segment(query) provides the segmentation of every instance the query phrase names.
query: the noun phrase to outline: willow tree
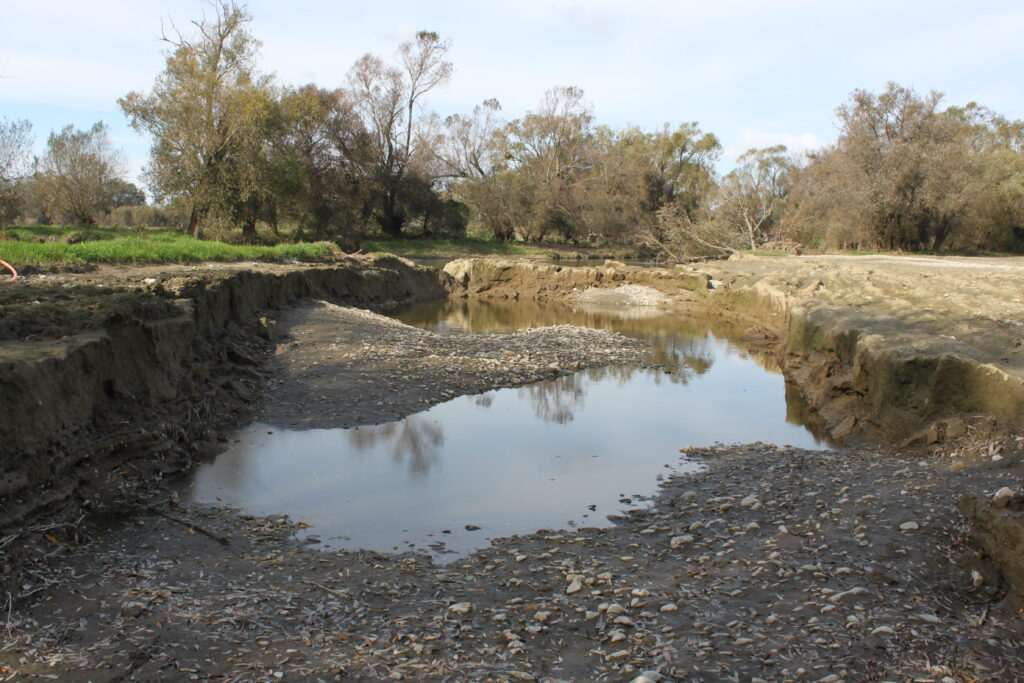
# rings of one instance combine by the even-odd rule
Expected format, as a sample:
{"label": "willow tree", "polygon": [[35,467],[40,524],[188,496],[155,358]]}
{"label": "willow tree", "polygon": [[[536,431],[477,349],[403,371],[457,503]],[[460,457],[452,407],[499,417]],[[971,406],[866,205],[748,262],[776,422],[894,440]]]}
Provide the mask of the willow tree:
{"label": "willow tree", "polygon": [[135,130],[151,134],[153,142],[147,176],[157,198],[183,202],[189,214],[187,232],[199,238],[208,220],[235,222],[240,211],[252,215],[243,208],[251,204],[254,190],[249,176],[242,172],[242,159],[252,159],[254,145],[260,140],[259,129],[266,125],[269,78],[256,73],[255,61],[260,44],[247,30],[252,17],[244,7],[228,0],[219,0],[213,6],[213,16],[193,21],[194,35],[185,35],[172,26],[171,35],[165,32],[162,39],[170,45],[164,70],[157,78],[150,95],[133,92],[118,101]]}
{"label": "willow tree", "polygon": [[940,110],[941,93],[922,95],[892,82],[878,95],[858,89],[836,112],[841,131],[835,144],[816,153],[801,178],[803,189],[797,201],[816,230],[806,240],[823,246],[914,250],[1019,248],[1024,236],[1020,226],[1024,215],[1024,165],[1021,154],[1024,138],[1022,122],[1006,120],[974,104]]}
{"label": "willow tree", "polygon": [[736,167],[722,179],[715,200],[714,210],[717,218],[744,235],[751,249],[755,249],[771,237],[781,222],[796,166],[783,144],[760,149],[750,149],[738,158]]}
{"label": "willow tree", "polygon": [[40,161],[40,173],[36,175],[47,204],[47,213],[56,221],[69,221],[83,225],[94,224],[99,216],[112,208],[118,181],[123,181],[123,162],[119,153],[112,147],[105,123],[98,122],[87,130],[78,130],[72,124],[49,136],[46,152]]}

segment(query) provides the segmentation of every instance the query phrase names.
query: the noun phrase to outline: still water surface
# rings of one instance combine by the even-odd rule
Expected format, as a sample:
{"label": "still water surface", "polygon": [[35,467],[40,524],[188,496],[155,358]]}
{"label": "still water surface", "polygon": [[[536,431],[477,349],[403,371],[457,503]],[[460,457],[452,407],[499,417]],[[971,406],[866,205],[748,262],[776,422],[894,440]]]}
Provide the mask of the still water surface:
{"label": "still water surface", "polygon": [[474,333],[562,323],[608,328],[650,340],[658,360],[672,370],[619,367],[588,370],[554,380],[455,399],[395,423],[349,429],[293,431],[258,423],[236,433],[234,447],[196,470],[185,492],[191,500],[230,505],[257,515],[288,515],[311,526],[302,533],[332,548],[426,551],[444,559],[484,546],[490,538],[549,528],[609,525],[608,516],[639,505],[656,492],[658,481],[672,471],[696,470],[697,464],[680,459],[680,447],[760,441],[816,448],[825,444],[801,423],[803,408],[767,358],[757,358],[728,340],[742,332],[719,321],[684,319],[651,311],[617,311],[501,302],[443,301],[406,307],[393,313],[399,320],[444,333]]}

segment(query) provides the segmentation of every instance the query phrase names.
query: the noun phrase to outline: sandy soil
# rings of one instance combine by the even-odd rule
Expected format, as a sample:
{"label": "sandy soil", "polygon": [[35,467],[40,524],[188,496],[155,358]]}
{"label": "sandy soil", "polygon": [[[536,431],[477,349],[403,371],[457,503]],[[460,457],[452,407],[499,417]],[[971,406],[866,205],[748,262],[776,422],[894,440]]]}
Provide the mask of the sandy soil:
{"label": "sandy soil", "polygon": [[[551,530],[505,539],[450,565],[436,566],[425,556],[320,551],[293,539],[298,520],[247,518],[229,510],[178,504],[169,490],[158,490],[132,514],[91,530],[93,540],[77,546],[56,541],[15,606],[10,595],[0,618],[0,680],[192,680],[659,681],[1024,680],[1024,623],[996,574],[982,562],[954,505],[961,490],[990,496],[1004,486],[1020,489],[1024,440],[978,424],[960,442],[944,444],[929,455],[878,448],[824,452],[789,451],[759,444],[696,450],[680,455],[706,462],[706,472],[668,480],[649,509],[625,515],[615,527]],[[276,349],[264,366],[271,371],[262,418],[286,426],[351,426],[395,418],[451,396],[541,378],[579,367],[642,358],[642,350],[612,335],[573,328],[459,339],[434,335],[351,309],[318,303],[282,314]],[[911,291],[904,298],[908,317],[930,307],[935,319],[915,322],[940,329],[950,310],[970,329],[1011,339],[1024,307],[1006,292],[1024,277],[1024,262],[908,267],[882,259],[835,268],[840,260],[777,263],[737,261],[713,273],[718,282],[769,279],[785,286],[835,292],[837,299],[873,310],[882,294],[864,294],[864,284],[885,280],[885,295],[916,278],[932,280],[951,295],[922,301]]]}

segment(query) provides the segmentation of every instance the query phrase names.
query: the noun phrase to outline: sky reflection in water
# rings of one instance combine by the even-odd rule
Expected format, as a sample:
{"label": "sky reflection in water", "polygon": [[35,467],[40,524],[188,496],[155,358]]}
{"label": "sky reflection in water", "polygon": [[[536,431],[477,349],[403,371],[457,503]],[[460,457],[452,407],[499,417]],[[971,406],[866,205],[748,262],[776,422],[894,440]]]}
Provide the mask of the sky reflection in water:
{"label": "sky reflection in water", "polygon": [[782,375],[768,373],[748,354],[708,331],[708,324],[661,315],[629,319],[594,310],[567,314],[568,309],[517,304],[479,307],[479,302],[448,302],[406,311],[398,317],[425,327],[477,331],[566,322],[611,328],[653,340],[660,362],[671,362],[676,372],[630,368],[601,368],[531,385],[461,397],[395,423],[353,429],[290,431],[259,423],[238,432],[233,448],[197,470],[186,492],[194,500],[230,505],[259,516],[285,514],[312,525],[304,534],[321,538],[327,548],[412,549],[431,551],[430,545],[444,542],[448,550],[464,553],[485,544],[488,538],[549,528],[608,525],[607,518],[655,493],[659,476],[697,467],[679,459],[681,446],[761,441],[815,448],[822,443],[800,424],[802,410],[791,391],[789,413]]}

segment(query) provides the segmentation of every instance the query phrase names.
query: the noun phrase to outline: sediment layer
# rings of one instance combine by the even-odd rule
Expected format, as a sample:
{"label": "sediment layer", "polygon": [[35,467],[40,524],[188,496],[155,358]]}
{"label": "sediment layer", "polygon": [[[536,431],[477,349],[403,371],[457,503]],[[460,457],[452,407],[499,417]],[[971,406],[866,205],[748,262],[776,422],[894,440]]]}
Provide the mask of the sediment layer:
{"label": "sediment layer", "polygon": [[[281,268],[279,272],[160,272],[120,284],[122,307],[114,306],[101,317],[82,315],[62,320],[43,315],[47,325],[32,331],[22,308],[59,305],[62,286],[33,281],[4,292],[9,298],[21,294],[25,302],[5,306],[5,316],[18,319],[25,336],[0,342],[0,399],[6,415],[0,423],[0,538],[43,511],[61,507],[109,507],[145,481],[186,468],[205,444],[216,438],[218,428],[235,424],[247,416],[264,377],[259,364],[274,332],[273,310],[309,297],[368,307],[443,296],[435,272],[391,258],[352,262],[336,267]],[[98,296],[99,302],[82,307],[93,312],[110,303],[109,297]],[[147,318],[125,313],[144,309],[153,312]],[[140,306],[138,302],[172,304]]]}

